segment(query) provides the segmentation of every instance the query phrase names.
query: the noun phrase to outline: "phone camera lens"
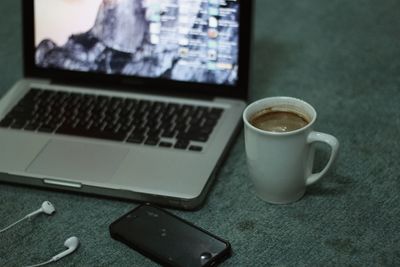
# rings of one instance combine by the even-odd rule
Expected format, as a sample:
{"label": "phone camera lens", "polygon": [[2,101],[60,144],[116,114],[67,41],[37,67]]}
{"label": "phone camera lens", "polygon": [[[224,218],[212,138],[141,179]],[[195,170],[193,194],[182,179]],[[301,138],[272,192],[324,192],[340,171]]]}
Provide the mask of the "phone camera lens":
{"label": "phone camera lens", "polygon": [[212,257],[211,253],[207,252],[205,252],[201,254],[200,257],[201,260],[204,261],[208,260]]}

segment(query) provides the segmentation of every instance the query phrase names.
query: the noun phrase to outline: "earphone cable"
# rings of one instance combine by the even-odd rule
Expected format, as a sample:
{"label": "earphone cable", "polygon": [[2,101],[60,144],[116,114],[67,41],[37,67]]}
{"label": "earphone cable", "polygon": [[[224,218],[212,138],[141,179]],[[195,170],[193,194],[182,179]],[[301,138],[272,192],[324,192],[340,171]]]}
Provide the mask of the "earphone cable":
{"label": "earphone cable", "polygon": [[43,266],[48,264],[54,261],[55,260],[52,259],[48,260],[48,261],[33,265],[25,266],[26,267],[34,267]]}
{"label": "earphone cable", "polygon": [[1,230],[0,229],[0,233],[4,232],[17,224],[28,218],[26,215],[25,217],[24,217],[21,219],[13,223],[5,228]]}

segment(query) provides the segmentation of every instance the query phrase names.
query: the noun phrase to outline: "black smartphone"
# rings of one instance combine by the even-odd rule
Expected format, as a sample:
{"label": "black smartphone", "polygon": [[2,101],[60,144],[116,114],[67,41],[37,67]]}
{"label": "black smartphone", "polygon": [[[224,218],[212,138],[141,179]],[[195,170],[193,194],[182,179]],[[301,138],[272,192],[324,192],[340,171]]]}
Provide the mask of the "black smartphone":
{"label": "black smartphone", "polygon": [[148,204],[143,204],[124,215],[111,224],[109,228],[111,237],[120,241],[144,255],[164,266],[189,267],[199,267],[214,266],[221,262],[230,256],[231,252],[231,247],[228,242],[178,217],[167,211],[155,206]]}

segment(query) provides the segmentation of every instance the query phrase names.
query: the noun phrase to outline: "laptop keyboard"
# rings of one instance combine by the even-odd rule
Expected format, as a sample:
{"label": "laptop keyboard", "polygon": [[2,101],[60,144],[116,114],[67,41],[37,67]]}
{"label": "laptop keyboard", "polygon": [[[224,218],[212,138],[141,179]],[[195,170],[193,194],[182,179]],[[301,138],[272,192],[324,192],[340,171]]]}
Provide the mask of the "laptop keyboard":
{"label": "laptop keyboard", "polygon": [[0,127],[42,132],[94,138],[145,145],[196,151],[202,151],[204,145],[207,141],[223,112],[222,108],[211,108],[204,106],[185,105],[140,99],[124,98],[46,90],[40,89],[31,89],[0,122]]}

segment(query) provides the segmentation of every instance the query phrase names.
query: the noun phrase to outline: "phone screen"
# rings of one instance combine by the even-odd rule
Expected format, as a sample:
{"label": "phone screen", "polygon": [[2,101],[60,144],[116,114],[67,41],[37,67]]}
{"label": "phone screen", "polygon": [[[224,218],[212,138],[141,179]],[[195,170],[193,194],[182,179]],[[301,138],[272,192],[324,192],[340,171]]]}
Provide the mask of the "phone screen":
{"label": "phone screen", "polygon": [[230,253],[230,247],[229,243],[183,220],[168,212],[153,206],[146,204],[138,207],[122,217],[110,225],[110,232],[112,237],[126,244],[163,265],[170,266],[211,266],[225,259]]}

